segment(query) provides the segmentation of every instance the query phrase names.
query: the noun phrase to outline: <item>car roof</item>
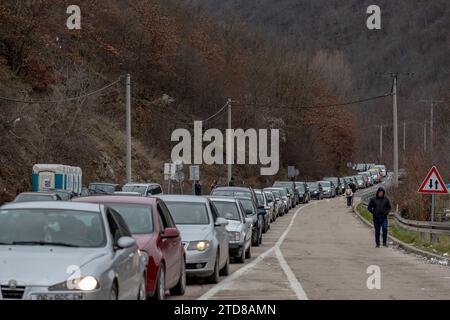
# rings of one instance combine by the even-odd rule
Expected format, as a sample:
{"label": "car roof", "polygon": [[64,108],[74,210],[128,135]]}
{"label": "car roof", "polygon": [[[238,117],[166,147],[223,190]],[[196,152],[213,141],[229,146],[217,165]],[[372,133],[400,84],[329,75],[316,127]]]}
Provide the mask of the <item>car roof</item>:
{"label": "car roof", "polygon": [[128,183],[123,186],[151,186],[156,185],[161,186],[157,183]]}
{"label": "car roof", "polygon": [[164,201],[173,202],[183,202],[202,203],[207,203],[207,199],[206,197],[190,195],[158,195],[157,198],[159,198]]}
{"label": "car roof", "polygon": [[76,204],[71,201],[36,201],[34,202],[22,202],[10,203],[0,207],[2,210],[7,209],[55,209],[72,210],[87,211],[100,212],[100,205],[91,203],[76,203]]}
{"label": "car roof", "polygon": [[74,202],[93,203],[117,203],[138,204],[148,204],[150,205],[156,203],[156,197],[148,197],[125,195],[100,195],[98,196],[93,196],[79,197],[71,200]]}
{"label": "car roof", "polygon": [[92,182],[90,183],[89,184],[89,185],[93,184],[104,185],[112,185],[116,186],[120,184],[115,183],[99,182]]}
{"label": "car roof", "polygon": [[249,191],[253,190],[249,187],[241,187],[229,186],[225,186],[223,187],[217,187],[212,191],[219,190],[227,190],[234,191],[232,190],[241,191]]}
{"label": "car roof", "polygon": [[206,196],[206,198],[210,199],[211,201],[215,201],[232,202],[236,202],[236,198],[234,197],[219,196],[215,196],[214,195],[210,196]]}
{"label": "car roof", "polygon": [[40,191],[38,192],[23,192],[18,195],[56,195],[56,192],[54,191]]}

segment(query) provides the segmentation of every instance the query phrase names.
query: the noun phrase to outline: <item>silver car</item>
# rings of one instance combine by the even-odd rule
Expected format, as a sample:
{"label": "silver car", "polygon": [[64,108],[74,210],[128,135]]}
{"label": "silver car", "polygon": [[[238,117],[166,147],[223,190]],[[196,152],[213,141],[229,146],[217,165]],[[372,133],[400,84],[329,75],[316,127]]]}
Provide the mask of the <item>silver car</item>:
{"label": "silver car", "polygon": [[189,276],[206,277],[208,282],[213,283],[218,283],[220,275],[229,275],[229,236],[226,227],[228,224],[228,220],[221,218],[215,207],[212,205],[210,200],[205,197],[182,195],[165,195],[159,197],[165,202],[181,234],[182,241],[186,251],[186,274]]}
{"label": "silver car", "polygon": [[146,285],[145,268],[146,264],[122,217],[113,209],[96,204],[65,202],[29,202],[10,204],[0,207],[0,255],[1,259],[0,270],[1,299],[47,300],[136,299],[145,299]]}
{"label": "silver car", "polygon": [[254,219],[250,218],[246,218],[245,211],[241,204],[237,199],[228,197],[217,197],[211,196],[209,198],[217,210],[221,217],[227,219],[229,223],[226,227],[229,237],[229,248],[230,256],[236,259],[240,263],[244,263],[247,258],[251,258],[252,223]]}

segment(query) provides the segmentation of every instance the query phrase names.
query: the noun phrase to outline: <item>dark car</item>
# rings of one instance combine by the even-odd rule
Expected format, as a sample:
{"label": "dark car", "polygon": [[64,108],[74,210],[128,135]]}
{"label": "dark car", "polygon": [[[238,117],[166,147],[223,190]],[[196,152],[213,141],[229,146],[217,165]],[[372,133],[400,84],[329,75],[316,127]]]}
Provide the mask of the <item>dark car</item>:
{"label": "dark car", "polygon": [[296,182],[290,181],[275,181],[273,185],[273,187],[284,187],[289,189],[289,192],[291,196],[293,199],[293,208],[301,202],[299,192],[297,189],[296,184]]}
{"label": "dark car", "polygon": [[335,194],[337,195],[341,195],[342,193],[342,188],[344,184],[342,178],[336,177],[325,177],[321,180],[328,181],[329,181],[333,183],[335,188]]}
{"label": "dark car", "polygon": [[90,183],[88,186],[89,195],[110,195],[114,194],[114,192],[118,191],[122,191],[122,187],[118,184],[112,183],[94,182],[96,183]]}
{"label": "dark car", "polygon": [[265,214],[263,215],[264,221],[263,229],[263,233],[266,233],[269,229],[270,227],[271,213],[268,200],[263,190],[257,189],[255,190],[254,190],[259,202],[264,204],[264,208]]}
{"label": "dark car", "polygon": [[60,201],[62,200],[60,196],[55,192],[23,192],[16,196],[16,197],[13,202],[24,202],[43,201]]}
{"label": "dark car", "polygon": [[323,193],[323,189],[320,183],[318,182],[307,182],[308,187],[311,193],[311,199],[322,200],[324,196]]}
{"label": "dark car", "polygon": [[262,237],[264,221],[263,214],[259,212],[254,201],[250,197],[237,196],[236,197],[240,202],[245,211],[246,217],[252,219],[252,246],[259,246],[262,242]]}
{"label": "dark car", "polygon": [[295,182],[296,188],[297,191],[299,195],[299,199],[301,203],[307,203],[311,200],[311,196],[309,188],[306,182]]}

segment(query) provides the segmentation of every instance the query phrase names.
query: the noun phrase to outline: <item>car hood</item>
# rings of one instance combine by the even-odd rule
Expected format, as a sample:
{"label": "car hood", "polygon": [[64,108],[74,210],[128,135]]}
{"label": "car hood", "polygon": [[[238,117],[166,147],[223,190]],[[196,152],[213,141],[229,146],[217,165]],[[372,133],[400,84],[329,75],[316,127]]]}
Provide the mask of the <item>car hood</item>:
{"label": "car hood", "polygon": [[177,225],[181,235],[182,241],[190,241],[205,240],[209,240],[210,237],[212,232],[212,226],[208,224],[209,225]]}
{"label": "car hood", "polygon": [[81,268],[87,264],[103,256],[107,255],[107,251],[103,249],[67,248],[60,247],[38,246],[0,246],[0,284],[6,284],[11,280],[15,280],[19,285],[50,286],[67,280],[71,273],[68,268],[71,266],[77,266]]}

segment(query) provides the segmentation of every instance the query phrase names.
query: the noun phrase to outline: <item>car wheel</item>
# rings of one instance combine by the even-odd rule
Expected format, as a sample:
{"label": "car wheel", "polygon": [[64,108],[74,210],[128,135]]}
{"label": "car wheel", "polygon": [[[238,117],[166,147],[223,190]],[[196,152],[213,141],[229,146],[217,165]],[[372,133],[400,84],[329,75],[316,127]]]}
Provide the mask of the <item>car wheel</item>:
{"label": "car wheel", "polygon": [[141,282],[139,286],[138,296],[137,299],[140,300],[146,300],[147,296],[146,287],[146,276],[145,273],[142,277]]}
{"label": "car wheel", "polygon": [[165,298],[165,272],[164,265],[161,265],[158,275],[158,277],[156,289],[154,296],[154,299],[157,300],[164,300]]}
{"label": "car wheel", "polygon": [[213,274],[207,278],[208,282],[212,284],[217,284],[219,281],[219,276],[220,278],[219,271],[219,255],[216,256],[216,260],[215,262]]}
{"label": "car wheel", "polygon": [[253,232],[253,229],[252,231],[252,235],[251,244],[252,246],[256,246],[258,241],[258,234],[257,232]]}
{"label": "car wheel", "polygon": [[185,294],[186,286],[186,275],[185,262],[183,258],[182,262],[181,271],[180,275],[179,280],[176,286],[170,289],[171,296],[172,295],[183,295]]}
{"label": "car wheel", "polygon": [[230,272],[230,258],[228,255],[227,260],[225,265],[220,271],[220,275],[224,276],[228,276]]}
{"label": "car wheel", "polygon": [[[246,259],[246,251],[244,249],[244,247],[240,256],[236,257],[236,261],[241,264],[244,264]],[[249,249],[251,246],[250,244]]]}
{"label": "car wheel", "polygon": [[250,259],[252,257],[251,250],[251,246],[249,246],[247,250],[245,252],[245,258]]}
{"label": "car wheel", "polygon": [[116,283],[114,282],[111,289],[110,296],[110,300],[118,300],[118,291]]}

